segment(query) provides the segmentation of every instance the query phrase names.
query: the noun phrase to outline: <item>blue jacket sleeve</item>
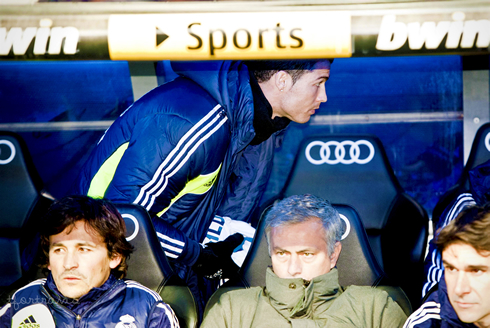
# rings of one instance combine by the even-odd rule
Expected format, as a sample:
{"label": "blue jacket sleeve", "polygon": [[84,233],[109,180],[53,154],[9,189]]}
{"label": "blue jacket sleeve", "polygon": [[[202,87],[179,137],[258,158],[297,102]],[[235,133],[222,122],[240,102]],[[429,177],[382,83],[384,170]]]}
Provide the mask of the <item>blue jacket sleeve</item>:
{"label": "blue jacket sleeve", "polygon": [[153,308],[149,316],[148,323],[148,328],[179,328],[180,326],[177,318],[174,312],[169,305],[163,302],[158,302]]}
{"label": "blue jacket sleeve", "polygon": [[11,312],[11,304],[9,303],[5,305],[0,309],[0,328],[10,328],[11,326],[12,313]]}
{"label": "blue jacket sleeve", "polygon": [[162,246],[167,255],[172,258],[178,258],[186,264],[192,265],[199,254],[199,246],[196,241],[192,241],[183,233],[172,226],[171,219],[167,220],[156,218],[159,214],[172,204],[172,202],[184,188],[187,182],[200,175],[204,166],[202,145],[197,143],[193,142],[192,124],[179,116],[167,114],[154,114],[138,121],[133,131],[127,148],[118,165],[111,183],[104,196],[116,202],[134,203],[145,207],[152,217]]}
{"label": "blue jacket sleeve", "polygon": [[441,310],[441,306],[437,298],[436,293],[432,293],[428,298],[421,306],[420,308],[416,310],[409,316],[404,325],[403,328],[432,328],[441,327],[441,318],[440,314]]}

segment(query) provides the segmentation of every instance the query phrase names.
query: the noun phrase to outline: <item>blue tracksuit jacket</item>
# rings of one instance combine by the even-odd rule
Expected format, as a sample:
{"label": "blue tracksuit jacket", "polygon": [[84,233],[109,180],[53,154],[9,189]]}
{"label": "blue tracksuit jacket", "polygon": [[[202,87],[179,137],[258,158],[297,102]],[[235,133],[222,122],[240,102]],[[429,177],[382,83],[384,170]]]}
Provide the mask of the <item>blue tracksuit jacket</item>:
{"label": "blue tracksuit jacket", "polygon": [[53,328],[57,327],[71,327],[92,328],[113,327],[120,328],[124,327],[169,328],[178,328],[179,324],[172,309],[162,301],[158,294],[136,282],[128,280],[117,280],[112,276],[100,287],[94,288],[87,294],[81,297],[77,303],[70,303],[58,292],[51,275],[46,279],[35,280],[17,291],[13,296],[11,301],[0,310],[0,328],[35,327]]}
{"label": "blue tracksuit jacket", "polygon": [[405,323],[403,328],[477,328],[474,324],[462,322],[458,317],[451,304],[448,298],[446,282],[443,274],[442,276],[437,290],[431,293],[421,307],[414,312],[412,314]]}
{"label": "blue tracksuit jacket", "polygon": [[180,77],[154,89],[137,101],[116,120],[100,140],[85,165],[78,180],[77,193],[97,197],[105,197],[115,202],[134,203],[144,206],[152,215],[157,234],[167,256],[192,266],[200,253],[198,242],[202,242],[215,215],[228,216],[236,220],[250,222],[250,216],[261,198],[270,174],[277,132],[265,141],[256,146],[248,145],[255,135],[253,124],[254,106],[247,67],[242,62],[176,62],[171,64]]}
{"label": "blue tracksuit jacket", "polygon": [[[471,206],[478,205],[482,206],[490,200],[490,160],[474,168],[469,171],[468,175],[470,187],[469,190],[460,193],[448,206],[443,212],[436,228],[435,236],[438,229],[444,227],[452,221],[464,210]],[[426,280],[423,287],[422,296],[424,296],[433,286],[439,282],[444,271],[441,254],[435,246],[434,239],[429,242],[429,250],[424,265]]]}

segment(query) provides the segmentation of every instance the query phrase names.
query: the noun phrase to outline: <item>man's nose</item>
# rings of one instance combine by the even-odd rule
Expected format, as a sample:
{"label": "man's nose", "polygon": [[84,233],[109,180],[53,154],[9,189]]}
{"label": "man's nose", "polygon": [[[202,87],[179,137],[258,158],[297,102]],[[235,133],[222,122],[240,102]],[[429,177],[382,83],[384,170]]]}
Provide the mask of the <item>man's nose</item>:
{"label": "man's nose", "polygon": [[64,268],[68,270],[71,269],[78,267],[78,257],[76,253],[74,252],[67,252],[64,258],[63,264]]}
{"label": "man's nose", "polygon": [[302,270],[302,267],[300,259],[299,260],[298,256],[291,256],[289,261],[288,268],[288,272],[291,277],[295,277],[301,274]]}
{"label": "man's nose", "polygon": [[317,101],[320,102],[326,102],[327,100],[326,88],[324,83],[323,83],[320,88],[319,91],[317,98]]}
{"label": "man's nose", "polygon": [[457,296],[462,296],[471,292],[471,287],[466,273],[462,271],[459,271],[456,283],[455,290],[454,290]]}

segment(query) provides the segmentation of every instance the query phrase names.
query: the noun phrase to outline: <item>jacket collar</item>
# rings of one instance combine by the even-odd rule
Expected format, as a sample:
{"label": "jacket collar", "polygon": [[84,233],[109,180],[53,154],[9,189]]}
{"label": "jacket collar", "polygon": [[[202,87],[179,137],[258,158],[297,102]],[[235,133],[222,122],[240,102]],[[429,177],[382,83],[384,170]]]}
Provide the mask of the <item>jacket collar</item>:
{"label": "jacket collar", "polygon": [[317,277],[310,281],[307,281],[301,278],[285,279],[280,278],[268,267],[266,275],[266,293],[269,297],[272,306],[286,318],[290,319],[311,318],[311,312],[322,313],[330,307],[331,301],[338,297],[342,292],[341,288],[338,281],[338,272],[336,268],[327,273]]}
{"label": "jacket collar", "polygon": [[121,280],[118,280],[111,274],[104,284],[99,287],[92,288],[88,293],[77,300],[65,297],[58,289],[50,272],[47,279],[46,284],[47,289],[51,297],[58,303],[77,313],[81,314],[82,313],[99,299],[110,289],[117,284]]}
{"label": "jacket collar", "polygon": [[266,140],[274,133],[287,127],[290,122],[289,118],[281,117],[276,117],[272,120],[273,110],[270,104],[259,85],[252,71],[249,72],[250,80],[250,84],[253,96],[254,110],[253,125],[255,132],[255,136],[251,142],[252,145],[256,145]]}
{"label": "jacket collar", "polygon": [[[255,138],[256,129],[262,131],[263,127],[255,124],[266,124],[266,135],[258,137],[260,139],[254,140],[254,144],[258,144],[267,139],[274,133],[285,128],[291,122],[286,118],[276,118],[272,121],[272,108],[270,108],[270,116],[268,113],[270,105],[260,89],[253,91],[252,88],[254,81],[251,81],[249,71],[246,65],[240,61],[198,61],[194,62],[179,61],[171,63],[173,69],[177,74],[190,79],[197,83],[211,95],[225,110],[231,126],[232,134],[232,144],[233,154],[242,150]],[[257,100],[261,104],[259,112],[255,114],[254,109]],[[260,123],[256,122],[254,116],[258,114]]]}

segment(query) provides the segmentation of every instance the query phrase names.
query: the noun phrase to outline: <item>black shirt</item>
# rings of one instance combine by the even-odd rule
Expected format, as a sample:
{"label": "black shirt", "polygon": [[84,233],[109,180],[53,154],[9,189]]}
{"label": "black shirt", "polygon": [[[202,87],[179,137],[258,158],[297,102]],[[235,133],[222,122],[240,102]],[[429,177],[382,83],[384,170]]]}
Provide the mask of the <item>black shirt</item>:
{"label": "black shirt", "polygon": [[290,122],[289,118],[281,117],[276,117],[272,120],[272,108],[269,102],[266,98],[261,89],[252,71],[249,72],[250,78],[250,83],[253,95],[254,107],[254,115],[253,124],[256,134],[250,144],[253,145],[257,145],[266,140],[275,132],[286,128]]}

